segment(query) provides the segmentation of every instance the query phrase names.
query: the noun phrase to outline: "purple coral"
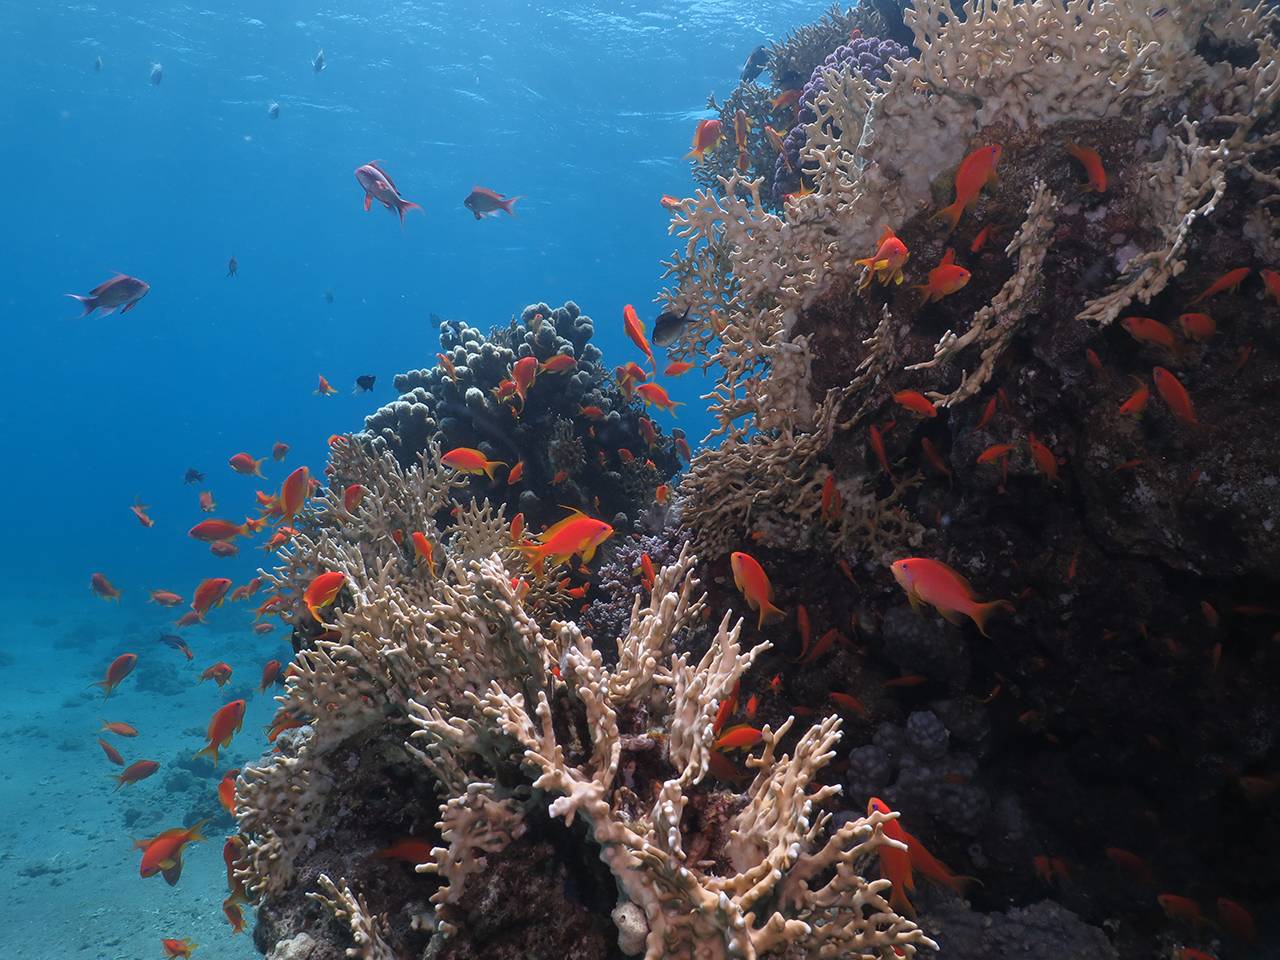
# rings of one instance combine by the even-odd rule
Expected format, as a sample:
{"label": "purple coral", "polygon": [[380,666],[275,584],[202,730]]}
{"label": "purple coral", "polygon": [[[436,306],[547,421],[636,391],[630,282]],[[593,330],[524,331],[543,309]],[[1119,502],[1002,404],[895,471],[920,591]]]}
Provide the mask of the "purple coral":
{"label": "purple coral", "polygon": [[888,77],[888,60],[893,59],[906,59],[909,55],[907,48],[896,41],[871,37],[863,37],[841,46],[827,56],[821,65],[815,68],[804,87],[797,105],[796,123],[784,139],[784,148],[777,158],[773,186],[773,198],[780,206],[784,201],[784,195],[796,191],[799,187],[800,152],[806,141],[805,126],[818,118],[812,106],[814,99],[827,89],[823,76],[823,71],[851,64],[864,79],[872,82]]}

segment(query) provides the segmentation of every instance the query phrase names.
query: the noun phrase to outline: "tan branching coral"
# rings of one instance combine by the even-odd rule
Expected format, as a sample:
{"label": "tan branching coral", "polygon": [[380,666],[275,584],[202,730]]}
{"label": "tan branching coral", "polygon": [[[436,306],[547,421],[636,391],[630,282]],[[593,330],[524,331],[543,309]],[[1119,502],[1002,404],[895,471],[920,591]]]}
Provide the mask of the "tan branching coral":
{"label": "tan branching coral", "polygon": [[346,956],[359,957],[363,960],[400,960],[383,937],[381,931],[385,924],[383,919],[371,913],[363,897],[357,895],[348,887],[345,879],[341,879],[336,883],[322,873],[317,880],[325,893],[309,892],[308,896],[324,905],[335,918],[349,926],[355,946],[346,950]]}

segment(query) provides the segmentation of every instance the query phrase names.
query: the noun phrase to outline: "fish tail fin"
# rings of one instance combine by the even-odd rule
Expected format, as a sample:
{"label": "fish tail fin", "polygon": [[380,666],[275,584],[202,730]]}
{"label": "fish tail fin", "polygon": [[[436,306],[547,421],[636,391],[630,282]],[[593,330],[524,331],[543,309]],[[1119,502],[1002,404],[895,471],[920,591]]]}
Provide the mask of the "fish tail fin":
{"label": "fish tail fin", "polygon": [[423,209],[420,205],[399,197],[396,203],[396,207],[402,227],[404,222],[404,214],[409,211],[414,210],[422,211]]}
{"label": "fish tail fin", "polygon": [[992,614],[998,611],[1010,614],[1016,612],[1013,604],[1005,600],[997,600],[984,603],[976,604],[970,615],[972,620],[984,637],[989,637],[987,630],[987,624]]}
{"label": "fish tail fin", "polygon": [[758,629],[762,629],[767,624],[778,622],[786,618],[786,613],[782,610],[774,605],[771,601],[763,600],[759,606]]}
{"label": "fish tail fin", "polygon": [[523,553],[536,579],[541,580],[546,576],[544,567],[546,556],[540,545],[534,543],[518,544],[518,549]]}
{"label": "fish tail fin", "polygon": [[508,215],[515,216],[514,210],[514,206],[517,201],[524,198],[520,195],[518,195],[501,201],[500,206]]}
{"label": "fish tail fin", "polygon": [[494,472],[496,468],[500,466],[509,469],[509,465],[507,463],[500,461],[491,461],[485,464],[484,470],[485,474],[491,482],[495,480]]}
{"label": "fish tail fin", "polygon": [[890,905],[902,915],[913,919],[917,916],[915,908],[908,898],[905,891],[904,886],[900,883],[894,883],[890,899]]}
{"label": "fish tail fin", "polygon": [[197,759],[203,756],[208,756],[212,761],[216,770],[218,759],[219,745],[215,742],[211,742],[205,747],[193,754],[193,759]]}
{"label": "fish tail fin", "polygon": [[91,295],[87,296],[83,296],[74,294],[66,294],[65,296],[75,299],[83,306],[83,311],[78,319],[81,319],[89,315],[96,308],[96,298]]}

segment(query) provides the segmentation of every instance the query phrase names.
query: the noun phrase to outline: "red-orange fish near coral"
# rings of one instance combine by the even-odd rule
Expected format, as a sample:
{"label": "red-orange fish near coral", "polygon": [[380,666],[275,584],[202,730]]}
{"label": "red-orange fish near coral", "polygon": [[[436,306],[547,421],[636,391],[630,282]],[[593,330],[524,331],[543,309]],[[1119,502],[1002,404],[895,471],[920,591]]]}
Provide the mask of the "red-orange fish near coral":
{"label": "red-orange fish near coral", "polygon": [[996,181],[996,167],[1002,155],[1002,145],[994,144],[977,149],[964,158],[957,170],[954,181],[955,191],[955,202],[938,212],[934,217],[948,220],[951,230],[956,227],[965,210],[975,205],[982,189]]}
{"label": "red-orange fish near coral", "polygon": [[160,872],[169,885],[175,885],[181,875],[183,850],[186,845],[205,840],[201,832],[207,820],[202,820],[189,827],[181,827],[169,829],[153,837],[135,841],[135,847],[143,851],[139,874],[145,879]]}
{"label": "red-orange fish near coral", "polygon": [[731,567],[735,584],[746,600],[750,609],[758,611],[758,628],[763,628],[766,623],[784,618],[786,613],[773,604],[773,589],[768,576],[759,562],[745,552],[738,551],[731,554]]}
{"label": "red-orange fish near coral", "polygon": [[1190,924],[1197,927],[1209,923],[1196,901],[1184,896],[1165,893],[1157,896],[1157,901],[1169,919]]}
{"label": "red-orange fish near coral", "polygon": [[1225,291],[1237,292],[1240,286],[1251,272],[1251,268],[1244,267],[1230,270],[1216,280],[1208,287],[1189,302],[1191,306]]}
{"label": "red-orange fish near coral", "polygon": [[675,408],[685,403],[671,400],[666,390],[658,383],[643,383],[636,387],[637,393],[647,406],[655,406],[663,410],[672,416],[676,416]]}
{"label": "red-orange fish near coral", "polygon": [[479,449],[460,447],[449,451],[441,457],[441,463],[462,473],[470,475],[485,474],[490,480],[494,480],[494,472],[498,466],[507,467],[505,462],[488,459]]}
{"label": "red-orange fish near coral", "polygon": [[[895,846],[885,845],[879,848],[877,852],[880,863],[882,877],[891,882],[890,906],[906,916],[914,917],[916,912],[906,893],[915,889],[908,839],[900,822],[897,818],[883,821],[881,830],[888,839],[896,842]],[[893,812],[884,801],[877,797],[871,797],[868,802],[867,814],[878,813],[889,816]]]}
{"label": "red-orange fish near coral", "polygon": [[143,527],[149,528],[154,526],[154,520],[148,516],[146,512],[148,507],[139,501],[130,506],[130,510],[135,516]]}
{"label": "red-orange fish near coral", "polygon": [[540,366],[540,372],[551,374],[555,374],[567,372],[575,369],[577,364],[575,357],[567,354],[557,354],[544,361]]}
{"label": "red-orange fish near coral", "polygon": [[337,394],[338,390],[331,385],[323,375],[318,375],[318,386],[312,393],[323,396],[331,396]]}
{"label": "red-orange fish near coral", "polygon": [[224,662],[219,661],[205,669],[201,675],[200,680],[202,682],[209,679],[213,679],[219,688],[223,686],[230,680],[232,674],[232,670],[231,666]]}
{"label": "red-orange fish near coral", "polygon": [[1122,404],[1119,408],[1118,413],[1123,416],[1138,416],[1143,412],[1149,400],[1150,392],[1145,383],[1135,377],[1138,383],[1137,388]]}
{"label": "red-orange fish near coral", "polygon": [[926,397],[918,391],[910,390],[902,390],[893,394],[892,398],[899,406],[925,417],[933,418],[937,416],[936,406]]}
{"label": "red-orange fish near coral", "polygon": [[118,776],[116,790],[124,786],[138,782],[154,774],[159,769],[160,763],[150,760],[138,760],[126,767]]}
{"label": "red-orange fish near coral", "polygon": [[1027,442],[1033,462],[1038,470],[1052,481],[1056,482],[1059,478],[1057,458],[1050,449],[1037,438],[1034,433],[1028,433]]}
{"label": "red-orange fish near coral", "polygon": [[944,563],[927,558],[913,557],[894,562],[891,567],[894,578],[906,593],[914,609],[923,603],[933,606],[949,622],[959,625],[964,617],[971,619],[983,635],[987,636],[986,627],[990,616],[997,611],[1013,612],[1013,605],[1003,600],[979,602],[972,587],[965,578]]}
{"label": "red-orange fish near coral", "polygon": [[179,595],[170,591],[160,590],[151,590],[149,601],[163,607],[171,607],[181,605],[183,598]]}
{"label": "red-orange fish near coral", "polygon": [[226,540],[230,540],[245,534],[244,527],[222,519],[208,519],[197,524],[188,531],[188,536],[209,543]]}
{"label": "red-orange fish near coral", "polygon": [[1073,143],[1068,143],[1065,148],[1069,154],[1081,163],[1086,173],[1088,180],[1085,190],[1101,193],[1107,192],[1107,175],[1101,158],[1097,151],[1088,147],[1083,147]]}
{"label": "red-orange fish near coral", "polygon": [[238,767],[225,772],[218,786],[217,791],[219,802],[230,815],[235,816],[235,783],[240,771]]}
{"label": "red-orange fish near coral", "polygon": [[714,148],[723,138],[723,125],[719,119],[705,119],[698,122],[692,140],[692,149],[683,159],[696,158],[699,164],[703,163],[706,153]]}
{"label": "red-orange fish near coral", "polygon": [[970,280],[970,271],[954,262],[955,253],[953,248],[948,248],[939,264],[929,272],[927,283],[914,287],[923,293],[922,305],[941,299],[962,289]]}
{"label": "red-orange fish near coral", "polygon": [[198,495],[198,500],[200,508],[203,512],[211,513],[217,508],[211,491],[201,491]]}
{"label": "red-orange fish near coral", "polygon": [[121,767],[125,766],[125,760],[118,750],[111,744],[102,738],[98,738],[97,741],[109,761],[114,764]]}
{"label": "red-orange fish near coral", "polygon": [[196,753],[195,757],[206,755],[210,757],[217,768],[219,750],[228,746],[236,732],[240,730],[243,723],[246,701],[242,699],[231,702],[218,709],[211,717],[206,733],[208,744]]}
{"label": "red-orange fish near coral", "polygon": [[1256,925],[1251,914],[1245,907],[1225,897],[1219,897],[1216,901],[1218,916],[1224,928],[1236,939],[1249,944],[1255,943],[1258,937]]}
{"label": "red-orange fish near coral", "polygon": [[1280,306],[1280,272],[1268,269],[1262,269],[1260,274],[1263,281],[1266,295],[1272,297],[1275,302]]}
{"label": "red-orange fish near coral", "polygon": [[209,548],[211,554],[217,557],[230,557],[239,554],[239,547],[227,540],[220,540],[210,543]]}
{"label": "red-orange fish near coral", "polygon": [[664,369],[664,376],[675,377],[680,376],[692,369],[695,365],[691,363],[683,361],[673,361]]}
{"label": "red-orange fish near coral", "polygon": [[226,578],[208,578],[201,582],[196,588],[191,606],[193,612],[201,619],[214,607],[221,605],[226,594],[231,585],[231,581]]}
{"label": "red-orange fish near coral", "polygon": [[178,939],[174,938],[162,938],[161,945],[166,957],[175,960],[179,959],[188,960],[198,945],[189,938]]}
{"label": "red-orange fish near coral", "polygon": [[108,698],[116,688],[133,670],[137,661],[137,655],[133,653],[125,653],[116,657],[108,667],[104,679],[93,684],[102,688],[104,692],[104,699]]}
{"label": "red-orange fish near coral", "polygon": [[872,424],[869,428],[869,443],[881,467],[891,478],[893,475],[888,462],[882,433],[876,425]]}
{"label": "red-orange fish near coral", "polygon": [[91,574],[91,590],[100,598],[118,601],[121,595],[121,593],[108,579],[104,574],[96,572]]}
{"label": "red-orange fish near coral", "polygon": [[858,289],[864,291],[874,280],[887,285],[890,281],[899,285],[904,281],[903,267],[910,257],[908,249],[889,226],[884,226],[878,242],[877,250],[869,257],[857,260],[853,263],[864,268],[864,278],[860,281]]}
{"label": "red-orange fish near coral", "polygon": [[660,198],[660,204],[665,208],[669,210],[678,210],[682,203],[682,199],[669,195],[663,194]]}
{"label": "red-orange fish near coral", "polygon": [[1216,332],[1216,324],[1208,314],[1202,313],[1186,313],[1179,316],[1178,325],[1185,337],[1199,343],[1207,342]]}
{"label": "red-orange fish near coral", "polygon": [[232,456],[228,462],[232,470],[240,474],[262,477],[261,466],[266,458],[256,459],[252,458],[248,453],[242,452]]}
{"label": "red-orange fish near coral", "polygon": [[263,667],[259,688],[259,692],[264,692],[271,686],[275,684],[280,675],[281,667],[281,662],[277,659],[270,659]]}
{"label": "red-orange fish near coral", "polygon": [[373,856],[379,859],[389,859],[398,860],[415,865],[423,863],[434,862],[434,856],[432,855],[433,845],[424,841],[411,838],[406,838],[375,852]]}
{"label": "red-orange fish near coral", "polygon": [[304,592],[302,601],[315,620],[320,621],[320,610],[332,604],[346,583],[346,575],[338,570],[322,573],[312,580]]}
{"label": "red-orange fish near coral", "polygon": [[124,722],[117,722],[102,721],[101,732],[108,732],[122,737],[131,738],[139,736],[136,728],[129,724]]}
{"label": "red-orange fish near coral", "polygon": [[652,368],[656,371],[656,362],[650,345],[647,339],[643,321],[639,317],[636,311],[632,305],[626,304],[623,309],[624,331],[627,337],[647,356]]}
{"label": "red-orange fish near coral", "polygon": [[1158,393],[1175,417],[1191,426],[1197,426],[1198,422],[1190,396],[1181,382],[1174,374],[1162,367],[1154,367],[1153,377]]}
{"label": "red-orange fish near coral", "polygon": [[411,534],[411,540],[415,553],[425,564],[430,574],[434,577],[436,573],[434,555],[434,546],[422,531],[416,531]]}
{"label": "red-orange fish near coral", "polygon": [[870,716],[869,711],[859,698],[846,693],[833,691],[828,694],[828,699],[842,711],[850,711],[865,719]]}
{"label": "red-orange fish near coral", "polygon": [[820,502],[820,515],[824,521],[830,523],[839,517],[843,511],[843,497],[836,484],[835,473],[829,473],[823,483]]}
{"label": "red-orange fish near coral", "polygon": [[921,448],[926,457],[934,468],[946,476],[951,477],[951,471],[943,459],[940,453],[929,438],[925,437],[921,439]]}
{"label": "red-orange fish near coral", "polygon": [[743,750],[752,748],[762,740],[762,731],[754,727],[743,725],[738,725],[728,729],[715,740],[712,750]]}

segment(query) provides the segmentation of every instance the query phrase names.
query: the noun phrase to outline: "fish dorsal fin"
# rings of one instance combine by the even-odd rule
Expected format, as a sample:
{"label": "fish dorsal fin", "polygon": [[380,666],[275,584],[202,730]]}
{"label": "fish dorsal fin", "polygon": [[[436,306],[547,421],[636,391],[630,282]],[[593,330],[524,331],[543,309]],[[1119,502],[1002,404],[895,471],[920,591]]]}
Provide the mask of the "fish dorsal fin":
{"label": "fish dorsal fin", "polygon": [[947,249],[939,265],[944,266],[954,264],[955,256],[954,248],[947,248]]}
{"label": "fish dorsal fin", "polygon": [[882,245],[886,240],[896,236],[891,226],[885,224],[877,242]]}
{"label": "fish dorsal fin", "polygon": [[386,174],[382,167],[382,163],[385,161],[377,160],[371,160],[367,165],[372,167]]}

